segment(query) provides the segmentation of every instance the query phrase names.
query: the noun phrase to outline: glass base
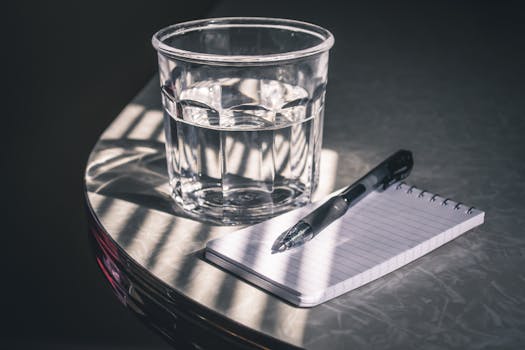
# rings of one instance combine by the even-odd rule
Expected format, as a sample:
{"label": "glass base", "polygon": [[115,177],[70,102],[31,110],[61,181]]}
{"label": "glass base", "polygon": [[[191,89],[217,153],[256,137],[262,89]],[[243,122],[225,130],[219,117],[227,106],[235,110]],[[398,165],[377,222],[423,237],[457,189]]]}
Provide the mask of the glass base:
{"label": "glass base", "polygon": [[310,196],[304,190],[300,190],[289,187],[275,187],[272,192],[265,191],[260,188],[251,187],[241,188],[224,192],[221,187],[212,187],[193,192],[184,199],[175,193],[173,196],[176,205],[192,218],[199,221],[217,225],[233,225],[254,224],[271,218],[275,216],[308,204],[310,201]]}

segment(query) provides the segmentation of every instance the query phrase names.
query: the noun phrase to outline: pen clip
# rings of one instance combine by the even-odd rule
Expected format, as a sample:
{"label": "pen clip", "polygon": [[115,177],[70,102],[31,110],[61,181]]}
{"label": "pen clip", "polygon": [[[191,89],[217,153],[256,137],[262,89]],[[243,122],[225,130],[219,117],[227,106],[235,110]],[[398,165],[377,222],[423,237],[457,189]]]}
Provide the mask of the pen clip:
{"label": "pen clip", "polygon": [[405,172],[403,173],[397,174],[390,176],[388,176],[386,177],[384,182],[383,183],[383,189],[386,189],[391,185],[408,177],[409,172]]}
{"label": "pen clip", "polygon": [[402,180],[408,177],[413,167],[413,161],[412,152],[404,150],[400,150],[390,157],[387,162],[388,175],[384,177],[383,184],[383,189],[387,188],[394,183]]}

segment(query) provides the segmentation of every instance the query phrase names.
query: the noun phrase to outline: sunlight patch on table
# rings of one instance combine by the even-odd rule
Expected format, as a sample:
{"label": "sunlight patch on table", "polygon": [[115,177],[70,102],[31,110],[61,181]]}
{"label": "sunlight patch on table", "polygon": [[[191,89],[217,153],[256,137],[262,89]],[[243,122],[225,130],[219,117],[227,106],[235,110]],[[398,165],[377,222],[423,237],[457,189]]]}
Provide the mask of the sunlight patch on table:
{"label": "sunlight patch on table", "polygon": [[163,129],[162,120],[163,116],[162,112],[155,110],[149,110],[144,113],[140,120],[130,133],[129,132],[128,138],[146,140],[152,139],[157,136],[158,131],[159,127]]}
{"label": "sunlight patch on table", "polygon": [[119,139],[125,136],[126,133],[130,127],[135,121],[144,112],[145,108],[144,106],[138,104],[130,103],[124,108],[115,120],[111,124],[102,135],[101,139]]}

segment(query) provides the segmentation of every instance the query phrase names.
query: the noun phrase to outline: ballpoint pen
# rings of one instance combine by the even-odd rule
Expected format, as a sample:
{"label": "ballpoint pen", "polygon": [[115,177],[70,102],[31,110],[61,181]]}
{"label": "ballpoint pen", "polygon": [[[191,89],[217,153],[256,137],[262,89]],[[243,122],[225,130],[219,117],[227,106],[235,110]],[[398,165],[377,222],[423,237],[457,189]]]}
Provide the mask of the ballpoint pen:
{"label": "ballpoint pen", "polygon": [[406,178],[409,174],[413,166],[413,161],[412,152],[405,150],[399,150],[353,184],[344,189],[342,192],[330,198],[323,204],[306,216],[301,219],[293,226],[281,234],[276,240],[272,247],[272,253],[282,252],[288,249],[301,245],[314,237],[330,224],[343,215],[348,209],[351,206],[374,190],[382,186],[385,189],[394,183]]}

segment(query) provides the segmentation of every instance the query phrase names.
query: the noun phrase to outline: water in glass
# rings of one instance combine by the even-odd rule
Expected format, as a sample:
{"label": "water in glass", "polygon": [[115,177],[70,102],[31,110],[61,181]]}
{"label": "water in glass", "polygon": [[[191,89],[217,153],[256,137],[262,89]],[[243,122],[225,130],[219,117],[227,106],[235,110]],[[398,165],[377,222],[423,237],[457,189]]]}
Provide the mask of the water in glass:
{"label": "water in glass", "polygon": [[324,102],[324,85],[319,85],[310,96],[305,89],[273,80],[230,78],[196,82],[174,96],[175,87],[168,83],[162,87],[165,123],[168,169],[174,200],[186,210],[198,214],[202,219],[222,217],[221,223],[245,223],[248,216],[252,222],[260,221],[296,206],[300,206],[309,201],[311,193],[317,183]]}

